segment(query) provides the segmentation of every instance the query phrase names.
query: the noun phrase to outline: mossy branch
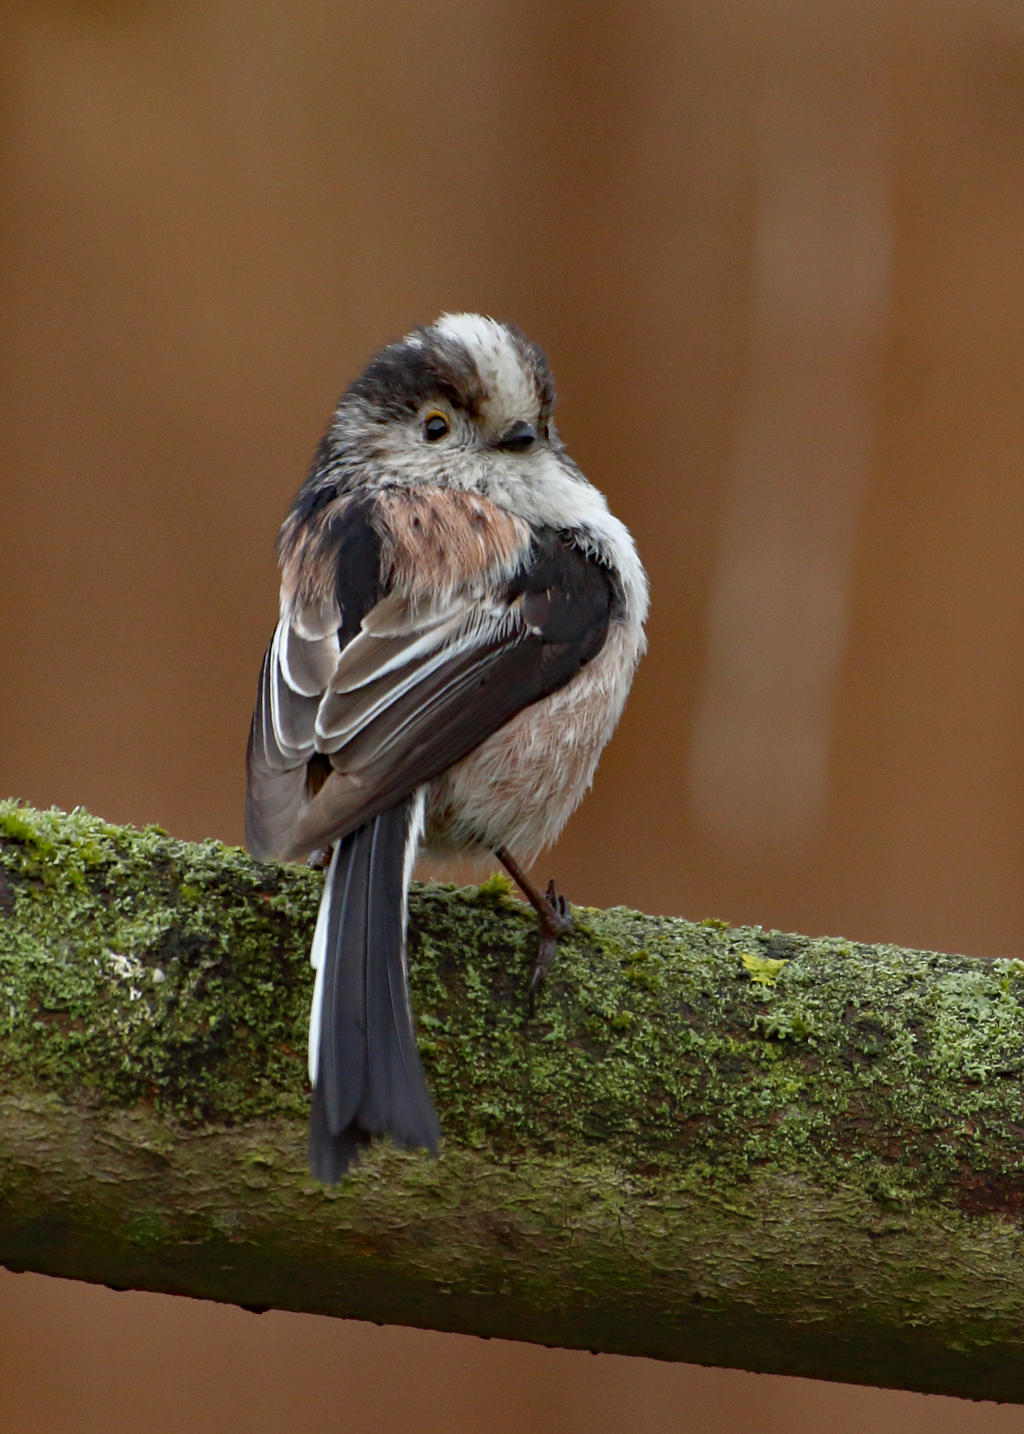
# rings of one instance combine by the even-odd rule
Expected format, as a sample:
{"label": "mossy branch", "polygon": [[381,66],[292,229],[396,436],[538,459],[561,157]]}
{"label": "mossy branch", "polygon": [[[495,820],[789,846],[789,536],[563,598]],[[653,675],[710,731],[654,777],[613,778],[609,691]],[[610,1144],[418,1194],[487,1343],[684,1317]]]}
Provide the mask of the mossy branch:
{"label": "mossy branch", "polygon": [[8,1267],[194,1296],[641,1355],[1024,1402],[1024,965],[789,936],[753,929],[583,909],[532,1020],[523,999],[536,928],[499,881],[466,892],[432,886],[415,891],[409,940],[421,1046],[446,1133],[440,1161],[380,1146],[341,1187],[321,1188],[305,1174],[307,953],[321,878],[305,869],[258,866],[237,850],[112,827],[84,813],[40,813],[0,803],[0,1254]]}

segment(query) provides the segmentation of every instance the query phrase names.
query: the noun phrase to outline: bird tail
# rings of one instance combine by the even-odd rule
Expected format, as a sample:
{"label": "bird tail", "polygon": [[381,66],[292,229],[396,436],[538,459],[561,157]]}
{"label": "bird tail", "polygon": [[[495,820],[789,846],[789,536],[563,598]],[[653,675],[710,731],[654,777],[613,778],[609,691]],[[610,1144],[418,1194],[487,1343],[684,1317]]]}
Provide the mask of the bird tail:
{"label": "bird tail", "polygon": [[403,1149],[425,1147],[436,1154],[440,1129],[419,1058],[408,991],[406,955],[406,921],[408,888],[422,826],[423,796],[416,793],[382,813],[335,845],[322,897],[311,955],[316,974],[309,1038],[310,1078],[314,1086],[309,1141],[310,1171],[323,1182],[338,1182],[372,1137],[388,1134]]}

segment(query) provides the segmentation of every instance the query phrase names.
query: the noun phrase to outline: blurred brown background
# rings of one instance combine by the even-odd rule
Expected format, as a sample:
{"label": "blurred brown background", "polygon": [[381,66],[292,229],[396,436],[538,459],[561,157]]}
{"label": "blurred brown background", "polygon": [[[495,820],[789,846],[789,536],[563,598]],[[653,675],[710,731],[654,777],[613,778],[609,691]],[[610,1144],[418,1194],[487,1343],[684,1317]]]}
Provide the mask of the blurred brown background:
{"label": "blurred brown background", "polygon": [[[242,755],[256,672],[275,614],[274,534],[337,394],[377,345],[450,307],[510,316],[548,349],[561,389],[560,423],[574,453],[636,533],[653,581],[651,651],[594,791],[548,863],[573,898],[986,955],[1024,954],[1024,17],[1012,0],[666,0],[645,6],[478,0],[153,5],[125,0],[42,0],[8,10],[0,43],[3,186],[2,609],[5,635],[0,791],[197,837],[241,838]],[[205,1305],[0,1273],[0,1426],[9,1434],[205,1430],[634,1431],[1024,1431],[1024,1411],[578,1354]]]}

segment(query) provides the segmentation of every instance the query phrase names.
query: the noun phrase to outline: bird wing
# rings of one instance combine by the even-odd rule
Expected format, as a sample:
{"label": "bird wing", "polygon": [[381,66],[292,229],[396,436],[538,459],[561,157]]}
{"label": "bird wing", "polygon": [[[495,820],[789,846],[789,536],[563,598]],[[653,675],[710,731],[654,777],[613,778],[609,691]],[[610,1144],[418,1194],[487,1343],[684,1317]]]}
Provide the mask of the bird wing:
{"label": "bird wing", "polygon": [[[566,684],[604,644],[614,603],[609,573],[567,532],[530,528],[514,558],[432,591],[420,581],[394,581],[386,525],[395,512],[392,499],[385,517],[364,505],[346,523],[364,523],[380,554],[376,589],[360,584],[365,609],[357,622],[343,564],[336,570],[333,593],[316,592],[286,608],[264,660],[248,746],[247,844],[256,857],[294,859],[352,832],[461,759],[524,708]],[[352,532],[342,523],[347,554],[357,549]]]}

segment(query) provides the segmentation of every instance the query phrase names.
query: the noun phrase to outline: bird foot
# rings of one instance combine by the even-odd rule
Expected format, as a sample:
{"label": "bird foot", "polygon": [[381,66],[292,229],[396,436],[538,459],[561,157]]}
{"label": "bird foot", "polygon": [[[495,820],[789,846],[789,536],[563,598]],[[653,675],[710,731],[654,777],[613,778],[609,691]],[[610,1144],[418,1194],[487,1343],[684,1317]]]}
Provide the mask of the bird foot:
{"label": "bird foot", "polygon": [[548,882],[544,895],[537,904],[538,920],[540,935],[535,963],[529,986],[529,1008],[532,1016],[535,1009],[537,993],[543,985],[555,956],[559,938],[573,934],[574,924],[569,900],[558,891],[556,883],[553,879]]}
{"label": "bird foot", "polygon": [[529,1012],[534,1013],[537,993],[542,986],[556,954],[558,939],[575,931],[569,900],[560,893],[554,880],[549,881],[543,895],[537,890],[507,849],[503,847],[496,850],[496,854],[537,914],[540,933],[537,954],[529,986]]}

